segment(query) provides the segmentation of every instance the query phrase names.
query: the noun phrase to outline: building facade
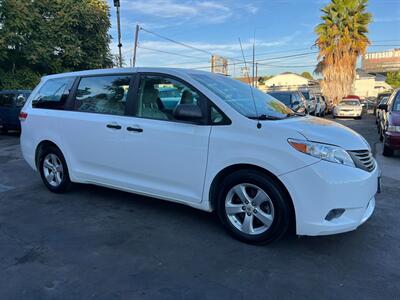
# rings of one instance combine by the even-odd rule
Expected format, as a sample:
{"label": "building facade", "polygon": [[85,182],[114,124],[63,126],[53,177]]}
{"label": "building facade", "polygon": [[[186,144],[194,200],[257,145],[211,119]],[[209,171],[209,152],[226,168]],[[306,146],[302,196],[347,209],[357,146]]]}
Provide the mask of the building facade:
{"label": "building facade", "polygon": [[392,89],[390,85],[385,82],[386,78],[385,76],[377,74],[378,75],[370,74],[361,69],[357,69],[356,78],[353,85],[353,93],[363,99],[371,97],[377,97],[378,94],[384,92],[389,91]]}
{"label": "building facade", "polygon": [[309,79],[294,73],[287,72],[272,77],[264,82],[266,91],[273,91],[296,90],[312,90],[317,93],[320,92],[319,83],[317,80]]}

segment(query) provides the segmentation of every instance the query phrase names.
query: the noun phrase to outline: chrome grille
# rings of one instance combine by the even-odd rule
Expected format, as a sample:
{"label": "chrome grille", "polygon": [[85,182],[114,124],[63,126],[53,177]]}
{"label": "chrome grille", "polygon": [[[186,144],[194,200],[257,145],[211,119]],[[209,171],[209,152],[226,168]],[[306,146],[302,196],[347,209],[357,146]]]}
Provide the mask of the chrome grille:
{"label": "chrome grille", "polygon": [[348,151],[352,158],[356,166],[357,167],[366,171],[370,172],[374,170],[376,165],[372,154],[371,151],[367,150],[355,150],[351,151]]}

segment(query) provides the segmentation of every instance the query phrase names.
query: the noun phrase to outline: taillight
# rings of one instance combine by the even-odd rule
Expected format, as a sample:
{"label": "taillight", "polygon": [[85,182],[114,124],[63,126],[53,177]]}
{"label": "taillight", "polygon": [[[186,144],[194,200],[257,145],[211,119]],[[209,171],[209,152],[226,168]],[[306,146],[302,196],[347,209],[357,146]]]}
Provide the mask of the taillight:
{"label": "taillight", "polygon": [[21,121],[25,121],[27,119],[28,115],[28,113],[24,112],[21,111],[19,114],[19,120]]}

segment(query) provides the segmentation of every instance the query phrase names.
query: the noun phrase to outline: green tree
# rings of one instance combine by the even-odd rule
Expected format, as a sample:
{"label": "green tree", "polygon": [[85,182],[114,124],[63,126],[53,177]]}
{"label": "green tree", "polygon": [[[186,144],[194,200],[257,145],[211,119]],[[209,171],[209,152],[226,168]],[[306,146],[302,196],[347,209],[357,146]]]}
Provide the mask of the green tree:
{"label": "green tree", "polygon": [[355,78],[355,70],[357,58],[361,55],[365,53],[367,47],[370,43],[366,34],[368,33],[368,25],[372,19],[372,15],[366,12],[368,0],[331,0],[333,1],[322,9],[323,14],[321,23],[315,29],[317,36],[316,45],[319,49],[319,62],[316,69],[316,73],[323,74],[323,79],[321,84],[324,92],[329,98],[335,101],[351,93],[353,82]]}
{"label": "green tree", "polygon": [[400,88],[400,71],[396,71],[398,72],[390,72],[387,74],[387,78],[386,82],[394,88]]}
{"label": "green tree", "polygon": [[0,5],[0,88],[31,88],[35,86],[42,75],[70,71],[109,67],[113,65],[109,47],[110,37],[108,30],[110,26],[109,13],[109,8],[105,0],[36,0],[29,1],[12,0],[1,0]]}
{"label": "green tree", "polygon": [[302,72],[301,75],[303,77],[308,78],[306,79],[313,80],[314,79],[312,75],[308,72]]}

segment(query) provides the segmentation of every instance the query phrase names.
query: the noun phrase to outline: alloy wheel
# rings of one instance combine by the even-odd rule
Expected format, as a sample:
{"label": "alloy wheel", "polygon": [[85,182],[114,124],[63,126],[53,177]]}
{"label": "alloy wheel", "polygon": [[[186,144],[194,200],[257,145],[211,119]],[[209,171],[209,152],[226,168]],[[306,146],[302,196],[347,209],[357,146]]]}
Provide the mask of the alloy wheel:
{"label": "alloy wheel", "polygon": [[64,175],[64,172],[61,160],[60,159],[56,154],[53,153],[49,153],[45,158],[43,162],[43,168],[44,176],[46,180],[50,185],[54,187],[58,187],[61,183],[63,179]]}
{"label": "alloy wheel", "polygon": [[271,226],[274,220],[274,206],[271,199],[263,189],[253,184],[245,183],[241,183],[231,188],[227,194],[225,201],[225,212],[231,224],[236,228],[245,234],[254,235],[260,234],[266,232]]}

